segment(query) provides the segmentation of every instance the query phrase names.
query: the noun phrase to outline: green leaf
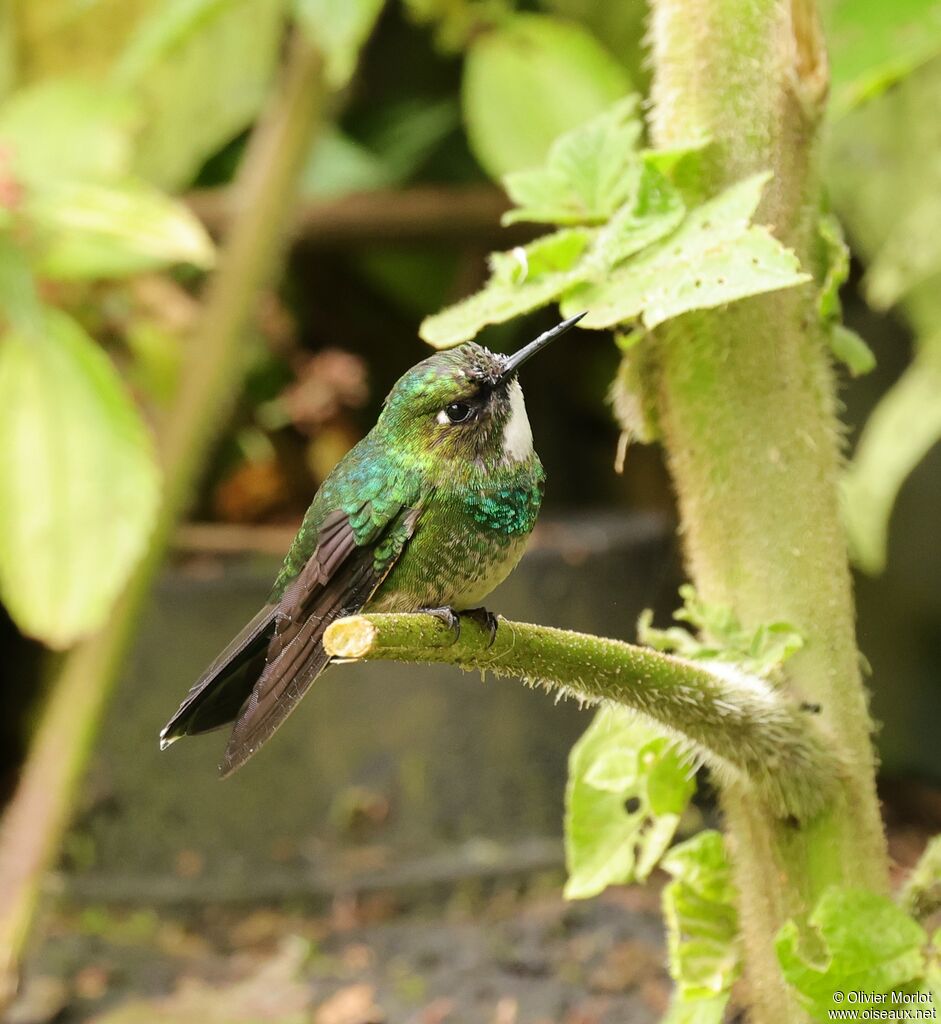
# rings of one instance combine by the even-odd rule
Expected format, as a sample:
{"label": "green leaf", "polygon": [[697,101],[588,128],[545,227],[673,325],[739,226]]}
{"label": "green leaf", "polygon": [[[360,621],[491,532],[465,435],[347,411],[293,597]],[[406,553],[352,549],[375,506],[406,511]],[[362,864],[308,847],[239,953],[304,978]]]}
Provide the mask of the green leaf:
{"label": "green leaf", "polygon": [[676,232],[623,263],[602,282],[586,284],[568,292],[561,305],[565,317],[588,308],[583,326],[598,328],[612,327],[639,317],[648,329],[690,310],[711,308],[753,295],[797,285],[810,279],[799,268],[798,259],[763,227],[748,226],[769,175],[759,173],[739,183],[691,212]]}
{"label": "green leaf", "polygon": [[875,368],[876,362],[874,354],[862,337],[856,332],[841,323],[833,323],[829,329],[828,340],[833,356],[845,365],[850,372],[851,376],[856,377],[869,373]]}
{"label": "green leaf", "polygon": [[941,272],[941,232],[937,229],[941,220],[941,166],[933,166],[941,155],[936,150],[933,161],[925,158],[925,177],[930,186],[919,196],[913,197],[904,214],[891,228],[881,247],[868,267],[864,282],[867,299],[870,305],[879,310],[888,309],[911,292],[915,287]]}
{"label": "green leaf", "polygon": [[660,1024],[721,1024],[725,1019],[725,1010],[731,996],[726,992],[718,996],[695,999],[685,999],[678,994],[674,995],[666,1015],[662,1020]]}
{"label": "green leaf", "polygon": [[212,265],[214,256],[213,246],[202,225],[186,207],[146,184],[130,180],[106,186],[89,183],[63,183],[45,190],[29,200],[25,207],[37,232],[38,270],[46,276],[66,279],[122,276],[179,262],[205,268]]}
{"label": "green leaf", "polygon": [[504,181],[507,192],[518,208],[504,215],[503,222],[507,224],[523,221],[562,224],[603,224],[637,190],[642,167],[638,145],[642,130],[637,110],[637,97],[629,96],[582,126],[559,137],[550,148],[545,166],[508,174]]}
{"label": "green leaf", "polygon": [[150,15],[143,18],[117,63],[114,72],[114,79],[123,86],[135,85],[162,59],[173,54],[174,50],[207,25],[223,10],[229,0],[170,0],[157,5]]}
{"label": "green leaf", "polygon": [[47,309],[42,332],[11,331],[0,342],[0,596],[20,629],[61,649],[103,624],[113,603],[143,551],[154,522],[159,494],[158,474],[148,434],[108,358],[73,320],[61,313]]}
{"label": "green leaf", "polygon": [[671,842],[680,817],[695,789],[695,781],[688,761],[664,734],[625,708],[602,708],[571,751],[566,799],[566,856],[569,876],[564,895],[571,899],[591,897],[610,885],[647,877]]}
{"label": "green leaf", "polygon": [[797,922],[789,921],[780,929],[776,941],[777,956],[786,980],[797,990],[809,1012],[819,1021],[832,1020],[832,1011],[845,1004],[839,996],[834,1001],[834,994],[861,991],[871,994],[889,993],[922,981],[925,970],[925,959],[922,948],[928,940],[924,930],[886,897],[872,892],[832,887],[825,892],[810,916],[809,925],[816,934],[811,948],[805,948]]}
{"label": "green leaf", "polygon": [[827,17],[826,29],[830,48],[831,110],[836,117],[843,116],[855,106],[878,95],[941,52],[941,4],[936,0],[893,0],[892,4],[879,0],[836,0],[824,7]]}
{"label": "green leaf", "polygon": [[493,275],[483,290],[468,298],[423,321],[418,333],[427,343],[440,348],[452,346],[473,337],[486,325],[504,322],[520,314],[539,308],[556,299],[578,278],[573,268],[590,243],[591,233],[584,229],[565,229],[508,252],[492,254]]}
{"label": "green leaf", "polygon": [[465,63],[462,94],[465,123],[471,147],[484,169],[494,178],[542,164],[553,141],[565,132],[579,127],[629,92],[632,86],[626,71],[588,31],[577,24],[546,15],[520,14],[503,19],[498,29],[478,35],[471,44]]}
{"label": "green leaf", "polygon": [[682,221],[686,212],[685,205],[679,193],[646,157],[636,176],[636,185],[630,198],[608,221],[599,232],[592,254],[592,266],[597,265],[603,272],[671,233]]}
{"label": "green leaf", "polygon": [[129,98],[102,85],[77,80],[51,79],[16,92],[0,109],[0,144],[9,152],[14,173],[25,184],[35,186],[62,181],[77,180],[105,182],[127,174],[132,158],[132,138],[139,114]]}
{"label": "green leaf", "polygon": [[206,159],[246,128],[258,114],[279,63],[285,20],[285,0],[172,0],[155,4],[137,26],[115,70],[117,85],[133,88],[147,114],[136,147],[135,170],[155,184],[174,190],[188,185]]}
{"label": "green leaf", "polygon": [[[715,831],[707,830],[676,846],[664,857],[661,867],[674,877],[663,891],[663,908],[667,931],[670,974],[676,983],[678,1000],[690,1004],[701,1000],[709,1004],[727,995],[740,972],[739,929],[730,866],[726,857],[722,835]],[[697,1020],[694,1013],[677,1019]]]}
{"label": "green leaf", "polygon": [[879,573],[885,566],[889,519],[898,492],[910,473],[941,437],[941,334],[925,342],[913,362],[880,401],[866,423],[853,458],[844,476],[842,489],[844,518],[851,550],[855,562],[868,573]]}
{"label": "green leaf", "polygon": [[346,85],[354,73],[360,50],[367,40],[382,9],[384,0],[292,0],[298,21],[324,56],[326,63],[326,74],[328,81],[334,89],[339,89]]}

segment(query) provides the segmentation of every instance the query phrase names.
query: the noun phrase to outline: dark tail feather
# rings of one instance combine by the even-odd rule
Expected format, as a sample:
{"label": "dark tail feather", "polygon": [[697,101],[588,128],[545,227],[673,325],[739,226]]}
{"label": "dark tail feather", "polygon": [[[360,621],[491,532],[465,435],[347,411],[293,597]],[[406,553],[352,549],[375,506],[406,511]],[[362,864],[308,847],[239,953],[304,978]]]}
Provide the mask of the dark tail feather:
{"label": "dark tail feather", "polygon": [[268,644],[274,634],[277,606],[272,604],[264,607],[213,662],[191,689],[178,709],[160,733],[160,746],[164,749],[181,736],[211,731],[235,720],[265,667]]}
{"label": "dark tail feather", "polygon": [[327,626],[338,616],[360,610],[377,583],[371,551],[366,550],[358,561],[346,564],[344,573],[318,592],[311,607],[305,610],[306,617],[283,648],[271,658],[238,717],[220,767],[223,778],[230,775],[250,758],[278,729],[331,660],[323,648],[322,637]]}

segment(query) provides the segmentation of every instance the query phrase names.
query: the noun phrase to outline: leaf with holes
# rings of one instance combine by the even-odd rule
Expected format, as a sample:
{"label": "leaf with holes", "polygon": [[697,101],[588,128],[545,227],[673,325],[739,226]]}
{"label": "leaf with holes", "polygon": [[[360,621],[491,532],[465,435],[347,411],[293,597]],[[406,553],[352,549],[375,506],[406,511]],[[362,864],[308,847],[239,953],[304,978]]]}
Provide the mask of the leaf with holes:
{"label": "leaf with holes", "polygon": [[646,879],[671,842],[680,818],[696,786],[689,761],[680,754],[674,741],[625,708],[602,708],[570,753],[565,819],[566,857],[569,877],[565,889],[566,898],[585,898],[598,894],[608,885]]}
{"label": "leaf with holes", "polygon": [[674,233],[621,264],[603,281],[583,285],[568,292],[562,304],[563,315],[569,316],[583,309],[590,310],[583,323],[584,327],[604,328],[639,319],[648,329],[690,310],[713,308],[749,296],[798,285],[811,279],[801,271],[796,256],[762,227],[749,224],[769,175],[760,173],[738,183],[691,212]]}

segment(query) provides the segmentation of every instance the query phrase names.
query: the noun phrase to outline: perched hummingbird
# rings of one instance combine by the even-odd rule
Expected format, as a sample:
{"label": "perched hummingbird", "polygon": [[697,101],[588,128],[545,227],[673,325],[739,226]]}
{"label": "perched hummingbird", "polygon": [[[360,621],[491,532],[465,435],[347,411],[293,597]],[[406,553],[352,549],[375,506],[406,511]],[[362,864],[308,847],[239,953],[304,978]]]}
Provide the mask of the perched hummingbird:
{"label": "perched hummingbird", "polygon": [[583,314],[562,322],[509,357],[470,343],[430,356],[405,373],[392,388],[375,427],[343,457],[319,489],[286,556],[267,603],[201,676],[160,734],[162,749],[181,736],[202,733],[235,721],[221,767],[223,776],[235,771],[267,741],[295,707],[330,660],[321,639],[332,620],[364,610],[395,612],[431,611],[459,632],[458,611],[482,616],[494,635],[497,620],[479,605],[518,563],[541,506],[545,474],[532,445],[532,435],[517,374],[523,363],[578,322]]}

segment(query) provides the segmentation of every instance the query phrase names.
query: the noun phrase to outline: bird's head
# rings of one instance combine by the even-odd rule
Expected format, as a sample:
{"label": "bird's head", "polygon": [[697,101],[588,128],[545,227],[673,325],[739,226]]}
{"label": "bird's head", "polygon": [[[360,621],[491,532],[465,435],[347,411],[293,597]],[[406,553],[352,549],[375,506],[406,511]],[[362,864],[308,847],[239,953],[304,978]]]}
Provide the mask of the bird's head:
{"label": "bird's head", "polygon": [[511,355],[496,354],[472,342],[436,354],[415,365],[398,380],[387,397],[378,425],[383,433],[413,452],[435,458],[458,459],[487,465],[495,461],[517,462],[527,460],[532,453],[532,435],[517,374],[521,365],[553,340],[573,327],[584,313],[563,322]]}

